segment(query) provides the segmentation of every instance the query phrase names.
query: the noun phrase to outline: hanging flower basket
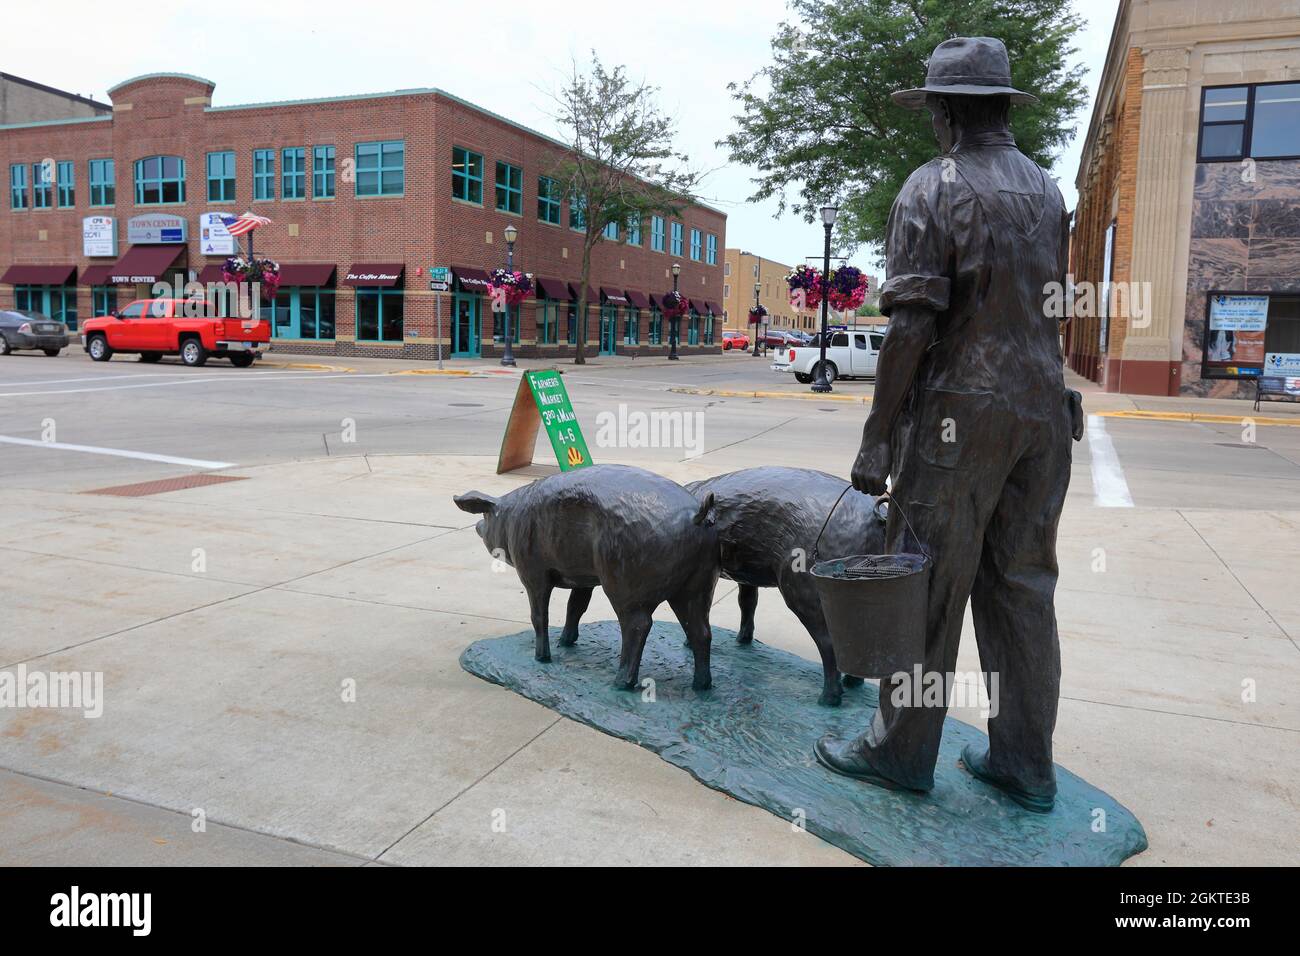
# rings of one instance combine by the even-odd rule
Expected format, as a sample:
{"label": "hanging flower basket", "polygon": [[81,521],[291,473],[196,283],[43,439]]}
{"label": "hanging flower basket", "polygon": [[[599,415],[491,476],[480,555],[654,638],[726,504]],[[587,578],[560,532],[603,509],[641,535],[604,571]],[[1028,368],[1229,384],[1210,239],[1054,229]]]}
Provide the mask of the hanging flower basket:
{"label": "hanging flower basket", "polygon": [[823,292],[823,282],[820,270],[806,265],[799,265],[785,277],[789,288],[791,305],[796,309],[816,310],[820,304]]}
{"label": "hanging flower basket", "polygon": [[499,295],[504,295],[506,303],[512,306],[517,305],[534,292],[533,276],[526,273],[499,268],[490,273],[488,280],[488,289],[489,297],[495,298]]}
{"label": "hanging flower basket", "polygon": [[749,308],[748,318],[750,325],[756,325],[762,322],[769,313],[765,306],[759,305]]}
{"label": "hanging flower basket", "polygon": [[677,291],[664,294],[661,299],[663,315],[670,319],[680,318],[689,312],[690,306],[690,300],[682,293]]}
{"label": "hanging flower basket", "polygon": [[829,274],[827,298],[832,308],[839,312],[854,311],[864,303],[868,288],[868,280],[861,270],[852,266],[842,266]]}
{"label": "hanging flower basket", "polygon": [[259,283],[262,298],[269,301],[276,295],[280,281],[280,267],[278,263],[268,258],[259,259],[255,258],[251,259],[241,256],[231,256],[222,264],[222,282],[244,284]]}

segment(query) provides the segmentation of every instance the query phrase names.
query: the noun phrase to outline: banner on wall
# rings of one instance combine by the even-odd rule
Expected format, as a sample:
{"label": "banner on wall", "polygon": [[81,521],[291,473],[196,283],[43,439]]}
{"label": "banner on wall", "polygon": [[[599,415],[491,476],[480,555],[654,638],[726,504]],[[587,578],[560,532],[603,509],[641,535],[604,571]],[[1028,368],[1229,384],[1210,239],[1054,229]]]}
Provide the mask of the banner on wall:
{"label": "banner on wall", "polygon": [[1290,353],[1270,352],[1265,354],[1264,369],[1264,374],[1271,376],[1300,376],[1300,353]]}
{"label": "banner on wall", "polygon": [[223,221],[221,213],[208,212],[199,216],[200,236],[200,252],[204,255],[234,255],[237,250],[235,240],[231,235],[228,228]]}
{"label": "banner on wall", "polygon": [[1265,344],[1269,299],[1268,295],[1212,294],[1210,298],[1204,373],[1212,377],[1255,377],[1262,373],[1265,362]]}
{"label": "banner on wall", "polygon": [[83,256],[88,257],[118,257],[117,247],[116,224],[114,217],[100,216],[91,216],[83,218]]}

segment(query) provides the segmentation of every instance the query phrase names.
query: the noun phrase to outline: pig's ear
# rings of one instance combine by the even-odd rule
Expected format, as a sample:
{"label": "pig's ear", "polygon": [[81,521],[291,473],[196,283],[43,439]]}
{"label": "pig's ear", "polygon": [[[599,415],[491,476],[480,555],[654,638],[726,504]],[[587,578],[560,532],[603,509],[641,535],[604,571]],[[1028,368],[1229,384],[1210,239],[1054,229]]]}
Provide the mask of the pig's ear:
{"label": "pig's ear", "polygon": [[498,502],[498,498],[475,491],[472,491],[453,497],[454,503],[463,511],[474,514],[482,514],[491,513],[495,508]]}
{"label": "pig's ear", "polygon": [[699,509],[693,519],[695,524],[710,527],[714,525],[717,517],[715,505],[715,497],[713,492],[709,492],[701,502]]}

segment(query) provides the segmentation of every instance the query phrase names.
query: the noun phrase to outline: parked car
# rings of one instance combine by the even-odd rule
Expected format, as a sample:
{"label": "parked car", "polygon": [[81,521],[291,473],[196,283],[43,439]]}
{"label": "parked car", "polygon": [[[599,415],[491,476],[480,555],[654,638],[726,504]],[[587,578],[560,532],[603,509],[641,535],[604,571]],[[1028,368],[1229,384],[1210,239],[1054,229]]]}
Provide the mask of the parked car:
{"label": "parked car", "polygon": [[36,311],[0,310],[0,356],[19,350],[39,350],[52,357],[58,355],[69,343],[68,328],[62,323]]}
{"label": "parked car", "polygon": [[[884,338],[883,330],[840,329],[831,331],[826,351],[826,378],[829,383],[841,378],[875,377],[880,347]],[[820,340],[815,337],[806,345],[793,345],[779,348],[770,367],[774,370],[793,373],[797,381],[804,384],[810,383],[816,375],[816,367],[820,360]]]}
{"label": "parked car", "polygon": [[748,350],[750,343],[749,337],[744,332],[729,330],[725,330],[722,336],[722,346],[724,351],[733,349]]}
{"label": "parked car", "polygon": [[259,347],[270,341],[269,321],[190,314],[194,300],[174,299],[140,299],[109,315],[93,318],[84,323],[82,333],[83,347],[94,361],[107,361],[116,353],[136,353],[143,362],[156,362],[164,355],[179,355],[183,364],[193,367],[203,366],[210,357],[227,358],[238,368],[250,367],[259,354]]}
{"label": "parked car", "polygon": [[769,328],[763,333],[762,340],[768,348],[803,344],[804,338],[801,333],[793,330],[783,329],[773,329]]}

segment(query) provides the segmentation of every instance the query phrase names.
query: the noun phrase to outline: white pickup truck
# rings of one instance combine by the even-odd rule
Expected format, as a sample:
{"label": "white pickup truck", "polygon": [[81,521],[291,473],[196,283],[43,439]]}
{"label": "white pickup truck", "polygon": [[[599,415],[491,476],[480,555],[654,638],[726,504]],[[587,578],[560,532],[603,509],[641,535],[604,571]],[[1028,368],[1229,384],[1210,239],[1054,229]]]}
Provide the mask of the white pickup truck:
{"label": "white pickup truck", "polygon": [[[879,352],[885,333],[880,329],[832,329],[826,351],[826,378],[829,383],[839,378],[875,377]],[[773,370],[793,373],[798,383],[807,384],[813,380],[820,357],[819,340],[815,337],[809,345],[782,346],[778,348],[771,366]]]}

